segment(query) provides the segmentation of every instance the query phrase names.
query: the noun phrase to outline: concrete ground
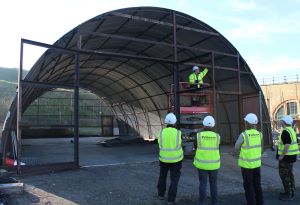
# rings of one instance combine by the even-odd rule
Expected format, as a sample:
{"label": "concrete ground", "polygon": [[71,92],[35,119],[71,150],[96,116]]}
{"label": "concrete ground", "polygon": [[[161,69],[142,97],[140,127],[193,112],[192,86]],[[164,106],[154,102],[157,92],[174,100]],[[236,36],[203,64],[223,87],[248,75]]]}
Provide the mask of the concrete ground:
{"label": "concrete ground", "polygon": [[[133,143],[129,145],[117,145],[113,147],[104,147],[98,143],[113,138],[103,137],[85,137],[79,139],[79,155],[80,166],[87,166],[104,165],[129,163],[155,161],[158,151],[156,144],[138,143]],[[56,139],[22,139],[22,157],[24,162],[28,164],[38,164],[38,165],[50,163],[67,162],[73,161],[74,157],[74,145],[71,141],[71,138],[64,138]]]}
{"label": "concrete ground", "polygon": [[[16,195],[11,197],[11,204],[48,204],[56,204],[111,205],[162,205],[166,202],[158,200],[156,196],[156,185],[159,173],[157,157],[157,145],[135,144],[107,148],[97,145],[91,141],[81,144],[82,152],[80,157],[82,168],[75,170],[30,176],[23,177],[17,176],[20,181],[25,183],[25,193],[21,195]],[[243,194],[242,178],[240,173],[240,169],[237,165],[237,159],[231,155],[232,148],[228,147],[222,147],[222,166],[219,173],[218,182],[220,201],[220,205],[245,205],[245,198]],[[270,150],[266,150],[263,157],[262,174],[262,184],[264,192],[266,205],[279,205],[283,204],[294,205],[300,205],[300,164],[298,160],[295,164],[294,170],[297,188],[295,201],[289,202],[282,202],[278,200],[278,193],[283,189],[278,175],[277,162],[275,158],[275,153]],[[198,181],[196,169],[193,167],[191,159],[185,159],[183,163],[182,173],[179,184],[177,202],[178,205],[192,205],[197,203],[198,193]],[[34,153],[34,144],[31,142],[32,151],[27,150],[27,154]],[[48,144],[49,146],[58,148],[61,146],[54,146]],[[37,151],[43,152],[40,148]]]}

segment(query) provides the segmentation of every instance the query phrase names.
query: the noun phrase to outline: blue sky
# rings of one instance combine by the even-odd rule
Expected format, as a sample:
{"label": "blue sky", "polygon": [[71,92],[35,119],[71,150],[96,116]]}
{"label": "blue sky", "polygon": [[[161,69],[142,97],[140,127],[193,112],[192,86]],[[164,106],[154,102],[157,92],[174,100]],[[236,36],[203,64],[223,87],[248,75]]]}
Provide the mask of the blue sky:
{"label": "blue sky", "polygon": [[[137,6],[154,6],[168,8],[182,12],[192,16],[208,24],[219,32],[235,46],[246,61],[259,81],[263,78],[281,77],[285,75],[291,78],[296,75],[300,74],[300,0],[222,0],[213,0],[209,1],[199,0],[85,0],[53,0],[49,1],[33,0],[10,0],[1,2],[0,15],[0,24],[1,28],[0,39],[0,67],[19,67],[20,38],[24,38],[51,44],[53,43],[66,33],[78,25],[102,13],[121,8]],[[29,46],[25,48],[25,67],[30,67],[41,54],[44,50]]]}

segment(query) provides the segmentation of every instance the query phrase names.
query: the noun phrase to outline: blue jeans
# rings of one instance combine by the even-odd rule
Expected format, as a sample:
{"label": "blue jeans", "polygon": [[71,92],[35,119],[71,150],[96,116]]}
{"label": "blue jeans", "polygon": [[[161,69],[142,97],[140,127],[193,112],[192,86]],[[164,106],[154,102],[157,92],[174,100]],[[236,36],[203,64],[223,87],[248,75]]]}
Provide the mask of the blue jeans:
{"label": "blue jeans", "polygon": [[200,181],[199,190],[199,205],[204,205],[206,200],[207,194],[207,190],[206,192],[207,186],[207,178],[209,178],[210,190],[211,199],[212,205],[217,205],[218,199],[217,180],[218,170],[206,170],[198,169],[199,183]]}

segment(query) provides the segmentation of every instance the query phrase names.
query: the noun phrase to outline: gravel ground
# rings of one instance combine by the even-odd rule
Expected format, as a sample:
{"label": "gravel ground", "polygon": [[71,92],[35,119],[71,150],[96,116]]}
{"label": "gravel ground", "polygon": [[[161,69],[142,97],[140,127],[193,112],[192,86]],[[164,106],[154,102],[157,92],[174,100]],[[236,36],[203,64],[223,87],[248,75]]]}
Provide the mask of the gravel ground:
{"label": "gravel ground", "polygon": [[[21,195],[16,195],[11,197],[11,204],[34,205],[66,204],[99,205],[161,205],[166,203],[163,201],[159,201],[156,197],[156,185],[159,173],[158,162],[134,163],[122,165],[102,166],[97,166],[68,171],[24,177],[19,177],[20,181],[25,183],[25,192]],[[219,173],[218,183],[220,198],[220,205],[231,205],[234,203],[237,205],[245,205],[245,200],[243,194],[242,179],[239,168],[236,164],[237,159],[229,154],[222,154],[222,167]],[[300,195],[299,188],[297,191],[297,198],[293,202],[285,203],[278,201],[277,196],[282,187],[278,174],[277,165],[273,152],[269,151],[264,156],[262,170],[262,183],[265,195],[266,205],[277,205],[281,204],[300,205]],[[197,172],[192,164],[192,160],[186,159],[183,164],[182,173],[178,189],[177,205],[181,205],[196,204],[198,196],[198,183]],[[299,161],[295,165],[295,170],[297,187],[300,187],[300,165]]]}

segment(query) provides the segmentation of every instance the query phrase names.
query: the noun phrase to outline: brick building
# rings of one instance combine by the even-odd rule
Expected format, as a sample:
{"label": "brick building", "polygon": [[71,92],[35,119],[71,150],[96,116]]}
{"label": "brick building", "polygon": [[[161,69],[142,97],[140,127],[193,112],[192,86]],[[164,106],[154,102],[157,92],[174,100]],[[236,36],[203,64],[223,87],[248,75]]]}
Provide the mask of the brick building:
{"label": "brick building", "polygon": [[272,124],[272,128],[275,129],[277,128],[277,122],[285,115],[291,115],[296,122],[295,124],[298,134],[300,129],[300,113],[299,109],[300,103],[300,84],[299,80],[294,82],[290,82],[280,83],[275,84],[261,85],[261,88],[264,94],[265,100],[269,111],[270,117]]}

